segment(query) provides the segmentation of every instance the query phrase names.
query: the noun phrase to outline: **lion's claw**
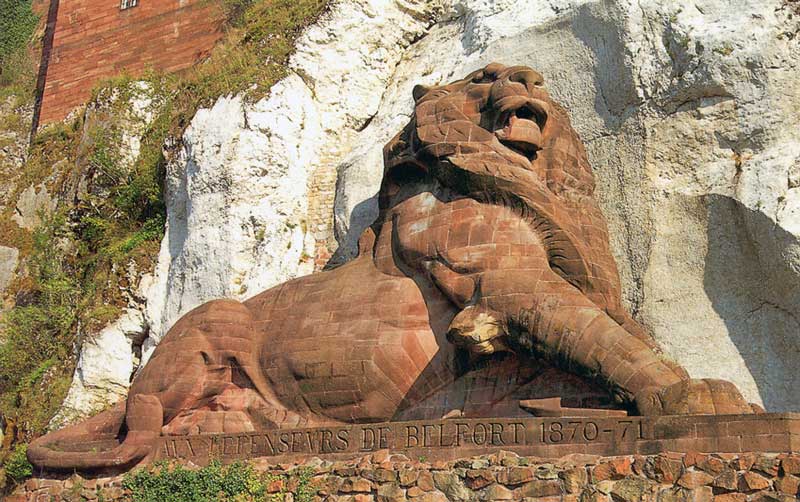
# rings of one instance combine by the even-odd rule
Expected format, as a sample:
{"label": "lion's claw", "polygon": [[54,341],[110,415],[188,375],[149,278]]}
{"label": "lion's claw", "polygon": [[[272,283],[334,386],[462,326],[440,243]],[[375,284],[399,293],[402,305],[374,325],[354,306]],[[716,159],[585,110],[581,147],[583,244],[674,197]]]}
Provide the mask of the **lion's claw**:
{"label": "lion's claw", "polygon": [[499,315],[489,310],[473,306],[468,306],[457,315],[450,324],[446,339],[455,345],[466,350],[475,355],[487,355],[497,352],[510,351],[506,343],[507,334],[503,325],[499,320]]}
{"label": "lion's claw", "polygon": [[636,403],[641,415],[676,415],[733,414],[744,414],[757,413],[759,409],[746,401],[734,384],[727,381],[715,379],[687,379],[664,388],[657,388],[651,387],[644,389],[636,394]]}

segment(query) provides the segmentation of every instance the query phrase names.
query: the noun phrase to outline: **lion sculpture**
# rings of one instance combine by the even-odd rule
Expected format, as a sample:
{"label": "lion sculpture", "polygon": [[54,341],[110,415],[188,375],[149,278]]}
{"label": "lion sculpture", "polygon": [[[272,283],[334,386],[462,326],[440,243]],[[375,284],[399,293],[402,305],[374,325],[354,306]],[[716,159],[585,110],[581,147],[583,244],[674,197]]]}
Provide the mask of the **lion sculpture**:
{"label": "lion sculpture", "polygon": [[[564,110],[547,95],[541,75],[527,67],[492,64],[448,85],[414,88],[415,111],[408,125],[384,147],[384,175],[379,194],[379,218],[360,236],[358,257],[342,266],[276,286],[243,302],[216,299],[184,315],[170,330],[132,384],[126,401],[91,419],[35,440],[28,449],[29,460],[41,469],[92,470],[129,467],[149,456],[156,438],[162,434],[227,433],[265,429],[383,421],[456,413],[460,416],[523,413],[516,400],[547,396],[561,381],[565,393],[594,397],[595,407],[620,408],[645,415],[743,413],[754,411],[731,383],[718,380],[692,380],[680,366],[661,357],[653,340],[622,308],[618,272],[610,251],[606,224],[593,194],[594,181],[586,153]],[[503,395],[478,406],[463,394],[467,377],[489,371],[514,372],[513,384],[496,383],[492,391]],[[75,445],[105,440],[108,446],[92,452]],[[447,409],[455,401],[461,409]]]}

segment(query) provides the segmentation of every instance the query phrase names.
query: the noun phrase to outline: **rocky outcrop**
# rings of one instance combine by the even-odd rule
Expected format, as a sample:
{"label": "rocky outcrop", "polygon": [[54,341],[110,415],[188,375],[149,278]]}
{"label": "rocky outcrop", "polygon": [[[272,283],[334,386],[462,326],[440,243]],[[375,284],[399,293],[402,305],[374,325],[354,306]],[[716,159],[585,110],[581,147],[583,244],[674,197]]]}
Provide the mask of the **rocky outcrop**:
{"label": "rocky outcrop", "polygon": [[16,203],[15,212],[11,218],[19,227],[31,230],[41,223],[41,215],[52,211],[56,208],[57,200],[51,196],[45,184],[40,184],[36,186],[30,186],[24,189],[20,194]]}
{"label": "rocky outcrop", "polygon": [[[144,314],[147,303],[147,289],[152,282],[152,274],[145,270],[138,270],[134,262],[129,262],[125,269],[125,286],[120,288],[125,304],[119,317],[97,332],[78,332],[81,343],[71,386],[58,412],[49,423],[49,429],[57,429],[65,425],[104,410],[126,396],[128,387],[141,359],[141,348],[149,330]],[[108,144],[109,154],[122,171],[132,169],[141,151],[141,140],[165,100],[149,83],[133,81],[120,88],[103,89],[86,110],[83,123],[83,136],[80,146],[83,150],[100,136]],[[102,181],[104,175],[79,157],[76,170],[80,175],[70,177],[58,199],[50,198],[44,184],[26,189],[19,201],[27,201],[28,211],[17,210],[20,226],[35,227],[39,222],[39,215],[59,207],[70,207],[93,197],[109,197],[108,188]],[[52,170],[55,177],[63,167],[53,166]]]}
{"label": "rocky outcrop", "polygon": [[19,253],[17,249],[12,247],[0,246],[0,297],[13,279],[17,265]]}
{"label": "rocky outcrop", "polygon": [[78,419],[106,409],[127,395],[128,387],[139,361],[137,355],[147,331],[141,311],[136,309],[128,308],[122,316],[95,335],[84,340],[74,374],[71,386],[58,413],[49,424],[50,429],[57,429]]}

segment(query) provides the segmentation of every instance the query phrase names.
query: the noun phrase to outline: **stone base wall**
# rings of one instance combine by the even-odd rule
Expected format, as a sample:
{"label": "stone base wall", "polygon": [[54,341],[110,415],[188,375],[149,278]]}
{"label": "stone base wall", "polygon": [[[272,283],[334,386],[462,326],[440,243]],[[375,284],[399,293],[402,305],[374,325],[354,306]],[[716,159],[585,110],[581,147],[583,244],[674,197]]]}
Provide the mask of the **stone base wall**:
{"label": "stone base wall", "polygon": [[[270,464],[265,458],[253,461],[257,470],[278,476],[268,487],[273,500],[300,502],[292,493],[298,486],[298,477],[292,474],[293,469],[303,467],[312,471],[312,501],[369,502],[428,502],[513,500],[549,502],[630,502],[641,501],[664,502],[708,502],[795,501],[800,487],[800,454],[750,453],[731,454],[671,453],[644,456],[636,455],[609,457],[575,454],[555,460],[519,456],[507,451],[449,462],[428,462],[423,458],[413,459],[384,450],[349,461],[328,461],[312,458],[303,464]],[[106,502],[130,499],[122,486],[122,477],[86,478],[72,476],[30,479],[7,498],[6,502],[102,500]]]}

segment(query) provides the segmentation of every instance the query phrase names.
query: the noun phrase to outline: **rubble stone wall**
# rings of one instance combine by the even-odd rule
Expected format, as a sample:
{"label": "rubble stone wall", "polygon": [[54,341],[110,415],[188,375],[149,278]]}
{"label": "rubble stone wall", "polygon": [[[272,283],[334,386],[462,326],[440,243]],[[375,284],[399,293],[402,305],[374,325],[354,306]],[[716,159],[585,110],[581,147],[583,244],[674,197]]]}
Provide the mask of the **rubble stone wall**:
{"label": "rubble stone wall", "polygon": [[[513,500],[551,502],[629,502],[642,501],[665,502],[710,502],[795,501],[800,487],[800,454],[743,453],[739,454],[665,453],[657,455],[604,457],[576,454],[554,460],[518,456],[507,451],[449,462],[429,462],[424,458],[412,458],[382,450],[371,455],[347,461],[331,462],[313,458],[302,465],[289,464],[271,465],[265,460],[255,461],[256,470],[272,475],[268,490],[274,500],[300,502],[293,494],[301,481],[298,468],[311,469],[312,501],[369,502],[425,502]],[[129,495],[122,486],[122,477],[88,478],[70,476],[30,479],[7,498],[7,502],[101,500],[106,501],[129,500]]]}

